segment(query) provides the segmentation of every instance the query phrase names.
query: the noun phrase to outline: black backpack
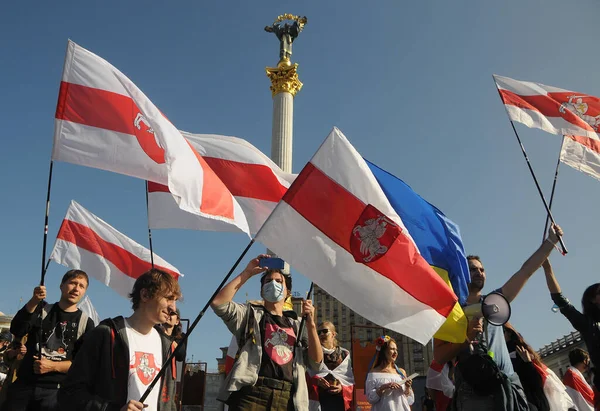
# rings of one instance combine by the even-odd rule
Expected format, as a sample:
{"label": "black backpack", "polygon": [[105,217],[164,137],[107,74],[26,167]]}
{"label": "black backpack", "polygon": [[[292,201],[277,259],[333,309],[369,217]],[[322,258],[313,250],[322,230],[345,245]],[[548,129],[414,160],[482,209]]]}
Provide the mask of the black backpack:
{"label": "black backpack", "polygon": [[481,349],[476,349],[472,352],[466,353],[460,358],[457,366],[464,381],[472,387],[478,395],[484,396],[493,394],[503,384],[503,375],[493,358]]}

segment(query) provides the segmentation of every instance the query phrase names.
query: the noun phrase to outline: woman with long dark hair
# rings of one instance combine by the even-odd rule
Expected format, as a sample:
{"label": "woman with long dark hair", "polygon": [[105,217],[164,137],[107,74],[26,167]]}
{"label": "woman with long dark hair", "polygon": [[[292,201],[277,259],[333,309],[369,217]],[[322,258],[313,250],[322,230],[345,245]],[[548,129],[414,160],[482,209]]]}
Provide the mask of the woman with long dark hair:
{"label": "woman with long dark hair", "polygon": [[519,334],[509,322],[503,326],[506,343],[515,372],[517,373],[522,384],[531,411],[559,411],[574,410],[576,408],[569,395],[565,386],[555,374],[541,360],[539,355],[524,339],[520,333]]}
{"label": "woman with long dark hair", "polygon": [[535,351],[514,328],[510,323],[506,323],[503,327],[507,346],[515,372],[517,373],[522,384],[528,402],[532,411],[550,411],[550,406],[543,389],[544,381],[541,372],[543,365],[539,356]]}
{"label": "woman with long dark hair", "polygon": [[[554,275],[550,262],[546,260],[543,265],[544,270],[549,291],[554,302],[576,330],[580,332],[583,339],[587,347],[591,360],[595,367],[600,367],[600,283],[596,283],[588,287],[584,292],[581,301],[583,313],[573,306],[567,298],[562,295],[560,286]],[[594,373],[593,383],[597,391],[600,391],[600,373]]]}
{"label": "woman with long dark hair", "polygon": [[405,370],[398,368],[395,362],[397,358],[398,353],[396,341],[392,338],[388,336],[382,336],[376,341],[377,349],[373,366],[367,376],[365,387],[365,391],[367,399],[372,406],[372,411],[411,411],[411,406],[414,402],[414,393],[412,389],[412,380],[407,380]]}

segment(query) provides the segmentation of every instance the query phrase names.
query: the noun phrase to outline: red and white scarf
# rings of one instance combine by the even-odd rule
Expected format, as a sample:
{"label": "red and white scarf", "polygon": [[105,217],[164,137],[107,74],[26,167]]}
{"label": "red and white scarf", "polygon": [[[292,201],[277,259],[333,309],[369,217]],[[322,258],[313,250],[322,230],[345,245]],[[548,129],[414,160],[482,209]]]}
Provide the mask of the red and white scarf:
{"label": "red and white scarf", "polygon": [[322,362],[319,370],[315,372],[311,370],[307,370],[307,382],[309,393],[309,411],[320,411],[319,392],[317,381],[321,378],[323,378],[330,374],[339,381],[342,387],[342,395],[344,402],[344,409],[347,411],[351,409],[352,405],[354,385],[354,378],[349,354],[348,350],[340,347],[346,356],[345,358],[335,369],[331,370]]}

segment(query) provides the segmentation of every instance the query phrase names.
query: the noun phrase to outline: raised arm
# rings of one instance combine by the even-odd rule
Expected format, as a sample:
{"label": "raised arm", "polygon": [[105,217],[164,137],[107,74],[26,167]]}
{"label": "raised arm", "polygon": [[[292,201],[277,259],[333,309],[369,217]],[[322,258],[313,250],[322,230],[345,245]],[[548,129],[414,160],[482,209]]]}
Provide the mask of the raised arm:
{"label": "raised arm", "polygon": [[267,269],[259,266],[259,261],[261,257],[268,257],[268,255],[259,255],[258,257],[250,261],[244,271],[225,286],[221,290],[215,297],[211,303],[211,307],[215,308],[226,303],[231,302],[239,289],[253,276],[265,271]]}
{"label": "raised arm", "polygon": [[311,300],[303,300],[303,313],[306,317],[306,326],[308,337],[308,356],[314,363],[319,364],[323,361],[323,353],[321,344],[318,336],[316,324],[315,319],[315,309],[313,305]]}
{"label": "raised arm", "polygon": [[553,250],[555,245],[559,241],[559,237],[563,235],[562,229],[557,225],[552,225],[547,238],[542,244],[526,261],[522,266],[520,270],[515,273],[501,288],[502,294],[511,302],[515,299],[526,283],[536,270],[537,271]]}
{"label": "raised arm", "polygon": [[585,316],[571,304],[569,300],[562,295],[560,287],[552,269],[551,263],[547,259],[543,264],[544,272],[546,277],[546,281],[553,301],[559,308],[561,312],[569,321],[576,330],[583,331],[587,326],[588,322]]}
{"label": "raised arm", "polygon": [[542,265],[545,274],[547,286],[551,294],[561,293],[561,289],[552,269],[552,267],[549,260],[547,258]]}

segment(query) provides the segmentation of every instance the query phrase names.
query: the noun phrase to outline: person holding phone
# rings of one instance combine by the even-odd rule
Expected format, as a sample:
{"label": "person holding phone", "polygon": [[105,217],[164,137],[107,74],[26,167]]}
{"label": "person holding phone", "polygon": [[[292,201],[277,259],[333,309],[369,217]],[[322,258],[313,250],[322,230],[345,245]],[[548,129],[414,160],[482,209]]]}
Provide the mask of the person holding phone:
{"label": "person holding phone", "polygon": [[310,407],[311,411],[348,411],[352,409],[353,401],[354,377],[351,362],[351,356],[349,351],[344,348],[339,346],[336,329],[333,323],[329,321],[323,321],[318,328],[318,333],[323,352],[324,359],[320,370],[316,372],[308,370]]}
{"label": "person holding phone", "polygon": [[[273,410],[292,411],[308,411],[308,391],[305,375],[306,367],[318,371],[323,360],[323,353],[317,332],[315,321],[315,310],[310,300],[303,301],[302,312],[306,319],[304,333],[299,337],[300,322],[284,310],[285,300],[291,295],[292,279],[290,275],[284,272],[284,262],[279,259],[272,259],[267,255],[261,255],[249,262],[245,270],[228,284],[216,295],[211,304],[214,311],[223,321],[235,337],[239,348],[237,358],[231,370],[224,381],[217,399],[227,404],[230,410],[269,411]],[[236,293],[250,278],[261,273],[261,296],[265,303],[260,305],[250,303],[240,304],[232,301]]]}
{"label": "person holding phone", "polygon": [[412,378],[407,378],[405,370],[397,367],[395,362],[397,358],[398,352],[396,341],[392,338],[386,335],[378,338],[376,342],[376,353],[374,362],[371,371],[368,373],[365,386],[365,391],[368,401],[372,406],[372,411],[410,411],[415,399],[412,387]]}

